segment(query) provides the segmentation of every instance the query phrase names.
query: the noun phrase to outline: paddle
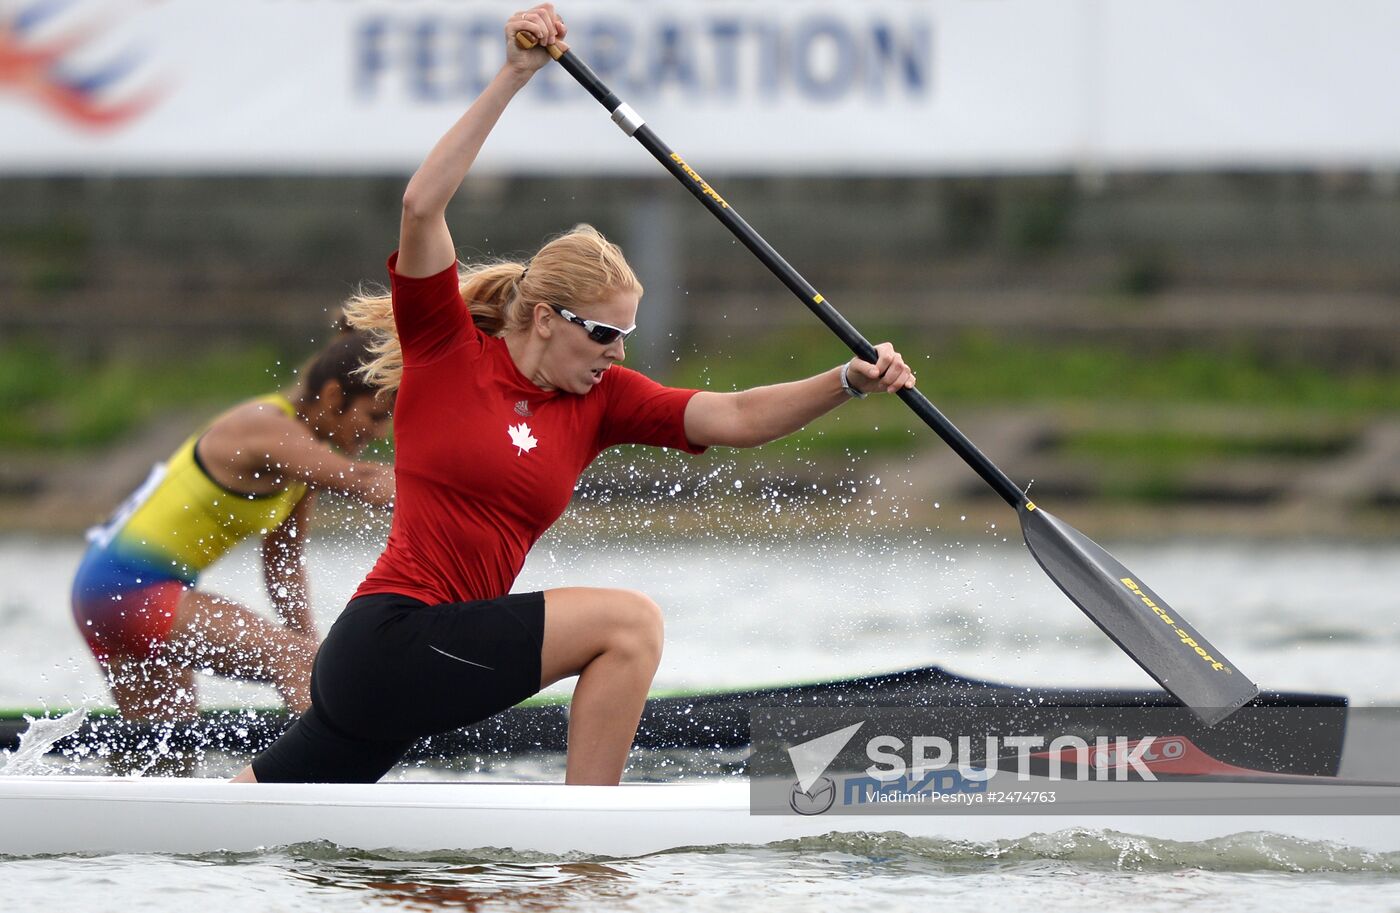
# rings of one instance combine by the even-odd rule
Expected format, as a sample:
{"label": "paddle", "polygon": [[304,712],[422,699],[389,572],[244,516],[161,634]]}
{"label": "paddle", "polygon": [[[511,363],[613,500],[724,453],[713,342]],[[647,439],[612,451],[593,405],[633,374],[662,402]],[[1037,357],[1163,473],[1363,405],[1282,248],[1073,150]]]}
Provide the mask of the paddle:
{"label": "paddle", "polygon": [[[905,388],[897,395],[999,494],[1018,513],[1025,542],[1040,566],[1072,601],[1150,675],[1208,725],[1218,722],[1258,694],[1258,688],[1140,579],[1089,538],[1037,506],[918,390]],[[859,358],[872,363],[877,359],[874,347],[725,202],[724,198],[677,154],[667,147],[632,109],[613,93],[575,53],[550,46],[550,55],[610,112],[613,121],[647,150],[702,203]],[[535,46],[534,38],[518,32],[515,41],[526,49]]]}

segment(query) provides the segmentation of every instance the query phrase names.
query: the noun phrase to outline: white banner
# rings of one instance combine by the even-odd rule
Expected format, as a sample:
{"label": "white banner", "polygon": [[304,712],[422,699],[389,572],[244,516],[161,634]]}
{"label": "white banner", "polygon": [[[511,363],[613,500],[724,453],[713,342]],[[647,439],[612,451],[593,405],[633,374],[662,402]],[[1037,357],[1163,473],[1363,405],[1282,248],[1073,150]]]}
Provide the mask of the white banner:
{"label": "white banner", "polygon": [[[692,2],[565,0],[558,4],[578,54],[671,145],[702,169],[733,172],[940,173],[1228,167],[1400,167],[1400,118],[1394,94],[1394,40],[1400,33],[1400,2],[1368,0],[1329,5],[1315,0],[945,0]],[[0,0],[0,173],[409,172],[504,60],[502,22],[517,5],[420,0]],[[655,173],[655,165],[559,67],[550,66],[515,101],[483,152],[481,170],[541,173]]]}

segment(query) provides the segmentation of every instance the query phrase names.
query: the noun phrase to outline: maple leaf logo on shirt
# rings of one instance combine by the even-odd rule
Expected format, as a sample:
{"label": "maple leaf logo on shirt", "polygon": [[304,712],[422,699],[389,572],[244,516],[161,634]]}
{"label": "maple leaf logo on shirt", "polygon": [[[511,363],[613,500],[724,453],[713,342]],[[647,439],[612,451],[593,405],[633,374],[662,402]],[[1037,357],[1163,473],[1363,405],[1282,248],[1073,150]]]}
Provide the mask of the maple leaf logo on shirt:
{"label": "maple leaf logo on shirt", "polygon": [[508,427],[508,433],[512,444],[518,448],[518,454],[522,455],[536,447],[538,442],[533,436],[527,423],[523,422],[518,425]]}

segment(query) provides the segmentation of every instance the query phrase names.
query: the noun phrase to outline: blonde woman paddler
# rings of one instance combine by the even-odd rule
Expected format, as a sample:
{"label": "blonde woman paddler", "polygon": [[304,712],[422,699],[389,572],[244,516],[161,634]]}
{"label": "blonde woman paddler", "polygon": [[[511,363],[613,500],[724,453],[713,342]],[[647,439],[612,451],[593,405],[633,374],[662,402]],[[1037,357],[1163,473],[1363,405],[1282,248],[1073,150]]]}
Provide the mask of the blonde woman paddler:
{"label": "blonde woman paddler", "polygon": [[[549,3],[513,15],[505,26],[507,61],[486,90],[429,153],[404,193],[398,251],[388,259],[391,297],[353,299],[346,308],[351,324],[382,335],[368,376],[378,385],[398,390],[395,418],[397,502],[387,548],[327,636],[312,672],[312,709],[236,779],[243,781],[375,781],[420,737],[478,722],[567,677],[578,676],[569,717],[567,783],[618,784],[662,649],[662,610],[646,595],[631,590],[569,587],[516,595],[510,592],[530,548],[562,513],[583,470],[607,447],[635,442],[698,453],[711,445],[751,447],[783,437],[854,397],[912,387],[915,377],[889,344],[879,346],[877,364],[853,361],[807,379],[727,394],[668,388],[622,366],[626,339],[636,330],[642,287],[618,248],[589,226],[579,226],[547,243],[528,261],[460,267],[444,213],[498,118],[567,31]],[[525,30],[542,46],[525,52],[513,40]]]}

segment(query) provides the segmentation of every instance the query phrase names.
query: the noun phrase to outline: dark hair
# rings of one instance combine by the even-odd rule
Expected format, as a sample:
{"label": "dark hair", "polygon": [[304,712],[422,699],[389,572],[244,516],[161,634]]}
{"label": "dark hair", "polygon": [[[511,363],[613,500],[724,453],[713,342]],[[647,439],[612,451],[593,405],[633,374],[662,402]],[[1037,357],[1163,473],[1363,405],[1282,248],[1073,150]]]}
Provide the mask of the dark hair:
{"label": "dark hair", "polygon": [[369,334],[355,330],[343,330],[305,365],[302,371],[302,383],[306,396],[316,397],[328,380],[336,380],[348,401],[362,395],[373,395],[380,392],[380,388],[368,382],[361,369],[371,356],[370,347],[372,341]]}

